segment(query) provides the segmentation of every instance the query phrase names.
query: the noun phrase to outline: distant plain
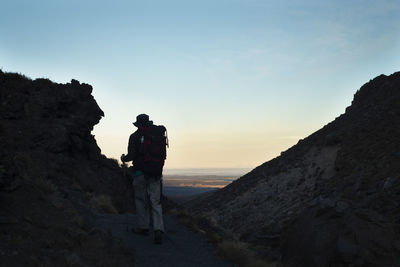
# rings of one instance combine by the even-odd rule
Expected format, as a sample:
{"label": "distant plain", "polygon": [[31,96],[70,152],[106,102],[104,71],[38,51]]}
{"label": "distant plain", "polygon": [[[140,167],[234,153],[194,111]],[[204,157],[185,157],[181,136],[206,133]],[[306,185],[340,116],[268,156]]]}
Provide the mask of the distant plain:
{"label": "distant plain", "polygon": [[227,168],[225,169],[218,168],[214,169],[168,169],[164,172],[163,181],[163,194],[171,199],[181,203],[191,199],[199,195],[222,188],[234,181],[249,171],[251,169],[239,168]]}

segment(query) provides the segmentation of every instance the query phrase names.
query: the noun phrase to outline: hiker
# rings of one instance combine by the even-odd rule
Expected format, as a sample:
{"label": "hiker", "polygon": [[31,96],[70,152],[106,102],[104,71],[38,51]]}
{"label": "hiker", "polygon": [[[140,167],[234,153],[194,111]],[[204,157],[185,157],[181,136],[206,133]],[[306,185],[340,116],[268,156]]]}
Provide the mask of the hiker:
{"label": "hiker", "polygon": [[166,130],[164,126],[155,126],[147,114],[141,114],[136,117],[136,122],[133,123],[138,129],[130,136],[127,155],[121,154],[121,162],[133,161],[133,185],[134,189],[137,218],[137,225],[133,229],[134,233],[142,235],[149,235],[150,215],[151,213],[154,232],[154,244],[161,244],[163,236],[164,230],[162,210],[161,200],[162,188],[162,170],[166,156],[166,147],[167,145]]}

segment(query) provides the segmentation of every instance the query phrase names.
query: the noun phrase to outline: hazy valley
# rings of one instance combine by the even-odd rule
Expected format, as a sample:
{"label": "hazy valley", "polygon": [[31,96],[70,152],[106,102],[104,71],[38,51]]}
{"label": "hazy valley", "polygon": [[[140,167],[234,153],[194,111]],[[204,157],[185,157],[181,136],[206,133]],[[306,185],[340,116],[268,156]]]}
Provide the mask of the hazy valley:
{"label": "hazy valley", "polygon": [[[353,102],[342,115],[272,160],[261,165],[240,177],[234,174],[166,173],[164,177],[165,194],[181,203],[198,218],[200,233],[212,229],[216,235],[211,238],[217,245],[223,233],[229,233],[230,237],[250,245],[258,256],[278,266],[400,266],[400,103],[400,72],[387,76],[381,75],[365,84],[356,92]],[[0,261],[6,266],[131,266],[135,260],[135,253],[127,249],[126,245],[139,246],[126,231],[125,226],[106,231],[101,227],[104,222],[111,224],[110,218],[120,222],[134,220],[133,195],[129,173],[123,171],[116,161],[102,155],[91,132],[104,114],[92,96],[92,86],[74,80],[66,84],[58,84],[46,79],[31,80],[21,75],[0,72],[0,196],[1,200],[0,221]],[[166,207],[173,208],[174,204],[166,201]],[[148,253],[147,247],[142,247],[141,253]],[[177,233],[182,230],[175,224]],[[193,238],[193,245],[200,240]]]}

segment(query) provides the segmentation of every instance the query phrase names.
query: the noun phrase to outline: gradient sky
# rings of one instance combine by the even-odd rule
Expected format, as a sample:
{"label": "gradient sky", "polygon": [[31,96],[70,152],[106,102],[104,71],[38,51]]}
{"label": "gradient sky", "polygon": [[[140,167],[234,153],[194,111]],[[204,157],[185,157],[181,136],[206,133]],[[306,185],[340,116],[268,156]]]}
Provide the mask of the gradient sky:
{"label": "gradient sky", "polygon": [[340,115],[351,102],[353,95],[360,86],[380,74],[389,74],[400,70],[400,0],[394,0],[279,0],[270,1],[246,0],[159,1],[49,0],[0,0],[0,68],[4,71],[21,73],[33,78],[48,78],[56,82],[64,83],[74,79],[91,84],[94,88],[93,94],[105,115],[93,132],[103,153],[110,157],[117,158],[126,151],[128,137],[135,129],[131,123],[139,113],[148,113],[155,123],[167,126],[171,145],[168,151],[167,168],[243,167],[252,168],[272,158]]}

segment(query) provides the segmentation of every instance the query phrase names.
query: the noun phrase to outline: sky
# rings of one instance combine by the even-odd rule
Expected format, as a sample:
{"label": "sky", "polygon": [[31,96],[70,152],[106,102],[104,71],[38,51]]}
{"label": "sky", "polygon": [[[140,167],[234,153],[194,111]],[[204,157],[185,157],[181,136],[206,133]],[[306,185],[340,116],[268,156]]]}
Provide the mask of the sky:
{"label": "sky", "polygon": [[48,78],[55,82],[65,83],[73,79],[93,85],[93,95],[106,115],[92,131],[104,155],[115,158],[126,152],[129,135],[136,129],[132,124],[138,114],[146,112],[155,123],[167,126],[170,144],[165,168],[253,168],[271,159],[336,118],[350,105],[354,94],[364,83],[381,74],[389,75],[400,70],[400,0],[233,0],[171,1],[39,0],[0,0],[0,68],[6,72],[19,72],[31,78]]}

